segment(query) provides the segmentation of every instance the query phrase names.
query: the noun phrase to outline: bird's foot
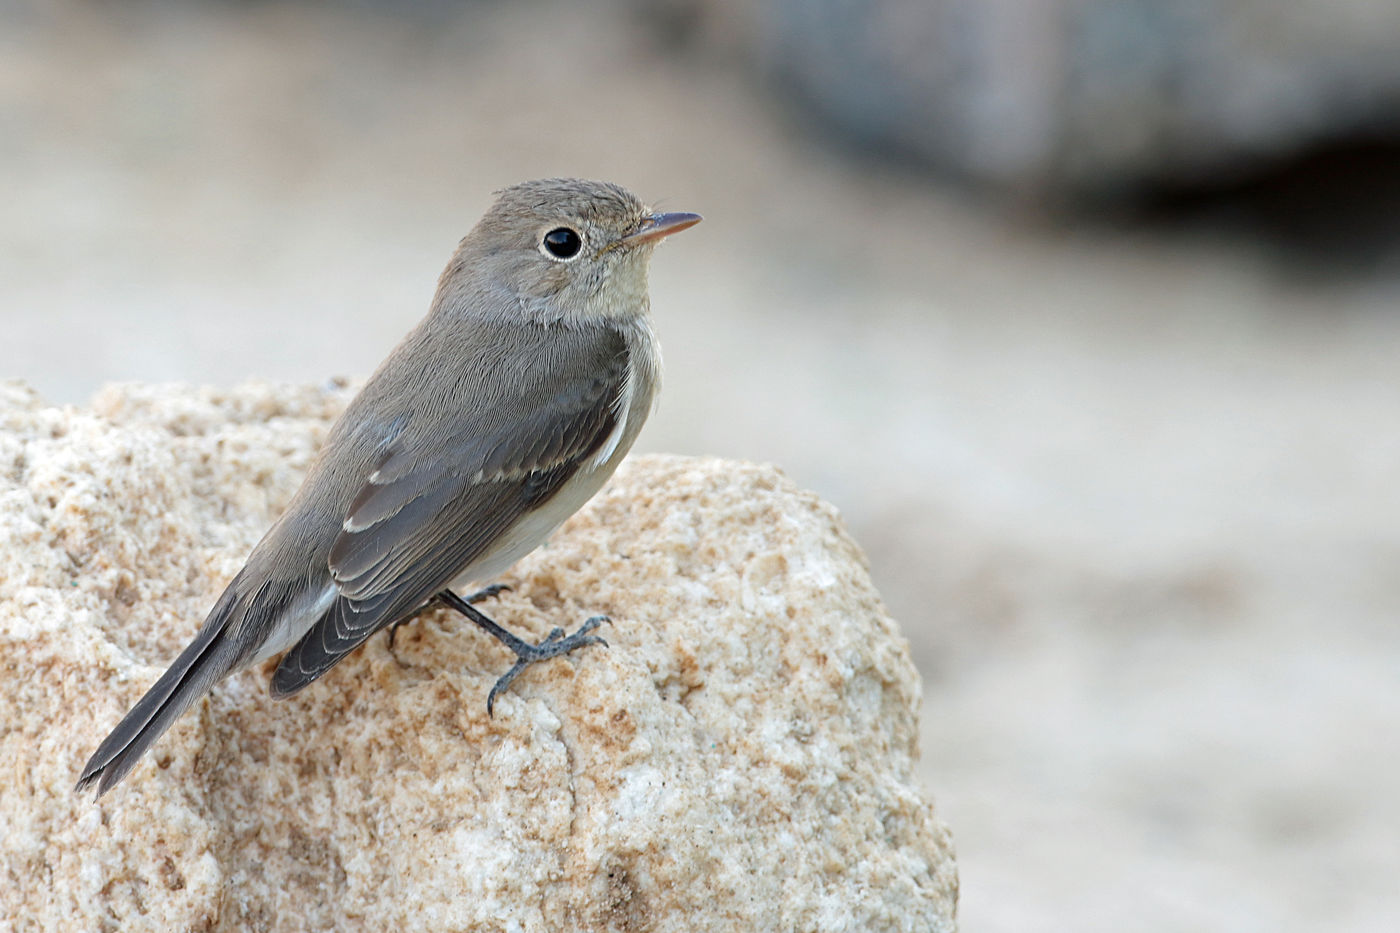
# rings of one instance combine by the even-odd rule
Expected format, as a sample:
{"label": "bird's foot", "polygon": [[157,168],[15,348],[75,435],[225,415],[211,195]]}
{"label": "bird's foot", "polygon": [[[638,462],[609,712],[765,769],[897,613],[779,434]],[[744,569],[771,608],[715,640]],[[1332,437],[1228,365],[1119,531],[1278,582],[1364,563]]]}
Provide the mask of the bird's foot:
{"label": "bird's foot", "polygon": [[523,642],[518,645],[508,645],[517,655],[517,662],[495,682],[488,696],[487,703],[488,716],[493,716],[496,697],[507,688],[524,669],[534,663],[563,655],[588,645],[599,644],[608,647],[607,641],[602,637],[588,634],[605,622],[610,621],[606,616],[599,615],[588,618],[577,631],[567,636],[562,628],[554,628],[545,639],[534,645]]}
{"label": "bird's foot", "polygon": [[604,638],[589,634],[604,622],[611,621],[604,615],[590,617],[575,633],[566,636],[563,628],[556,628],[537,644],[529,643],[503,628],[471,605],[472,599],[463,599],[449,590],[443,590],[436,598],[465,616],[494,637],[514,653],[518,659],[512,668],[499,678],[489,693],[487,703],[488,715],[494,715],[494,703],[498,695],[503,691],[531,664],[566,654],[578,648],[593,644],[608,645]]}

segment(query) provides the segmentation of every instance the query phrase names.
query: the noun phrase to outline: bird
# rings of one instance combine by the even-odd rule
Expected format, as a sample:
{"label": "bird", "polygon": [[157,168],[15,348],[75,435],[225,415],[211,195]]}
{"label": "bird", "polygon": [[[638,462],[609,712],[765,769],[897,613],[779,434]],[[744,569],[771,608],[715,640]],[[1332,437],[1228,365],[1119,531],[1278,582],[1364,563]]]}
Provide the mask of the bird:
{"label": "bird", "polygon": [[144,753],[193,703],[229,674],[282,654],[269,683],[273,697],[288,697],[312,683],[373,635],[441,603],[461,613],[510,649],[517,659],[488,694],[487,710],[526,666],[603,640],[592,633],[605,617],[593,616],[570,636],[557,628],[536,645],[518,638],[474,607],[503,588],[497,584],[463,598],[457,590],[495,578],[542,542],[601,488],[632,446],[653,406],[661,376],[660,348],[651,323],[647,270],[656,243],[701,221],[697,213],[656,211],[616,183],[552,177],[497,190],[494,203],[460,243],[441,275],[427,315],[391,352],[335,422],[300,488],[217,600],[192,641],[90,756],[76,785],[80,791],[95,785],[98,799],[131,772]]}

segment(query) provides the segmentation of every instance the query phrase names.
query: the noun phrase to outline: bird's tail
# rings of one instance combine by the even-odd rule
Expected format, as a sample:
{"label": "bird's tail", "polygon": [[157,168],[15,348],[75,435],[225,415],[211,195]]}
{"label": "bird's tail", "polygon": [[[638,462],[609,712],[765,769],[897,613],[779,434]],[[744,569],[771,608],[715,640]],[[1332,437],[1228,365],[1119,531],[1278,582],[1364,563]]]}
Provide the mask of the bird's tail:
{"label": "bird's tail", "polygon": [[227,615],[217,608],[199,634],[148,692],[140,699],[96,750],[88,761],[77,784],[80,791],[96,783],[98,798],[129,773],[145,752],[195,701],[238,664],[238,649],[225,634]]}

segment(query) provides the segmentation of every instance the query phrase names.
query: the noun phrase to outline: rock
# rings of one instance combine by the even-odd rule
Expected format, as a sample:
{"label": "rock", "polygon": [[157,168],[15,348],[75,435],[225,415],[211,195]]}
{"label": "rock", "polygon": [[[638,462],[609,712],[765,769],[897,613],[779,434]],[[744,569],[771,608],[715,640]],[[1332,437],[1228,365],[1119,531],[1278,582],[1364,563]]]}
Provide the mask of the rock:
{"label": "rock", "polygon": [[1105,197],[1140,184],[1202,180],[1199,176],[1291,154],[1310,145],[1372,134],[1394,140],[1400,120],[1400,3],[1306,0],[1281,7],[1272,0],[1203,3],[1192,0],[856,0],[842,3],[781,0],[755,5],[729,0],[663,0],[665,30],[742,60],[846,141],[982,185],[1048,200],[1075,196]]}
{"label": "rock", "polygon": [[265,688],[271,664],[230,677],[173,727],[124,783],[97,803],[71,789],[84,759],[192,635],[225,582],[294,490],[347,391],[249,385],[232,391],[130,386],[105,389],[88,410],[50,408],[21,385],[0,386],[4,569],[0,587],[0,694],[9,713],[1,735],[0,914],[44,929],[125,930],[953,930],[957,883],[950,838],[913,780],[920,686],[905,643],[871,585],[862,555],[832,509],[767,466],[674,457],[637,458],[548,545],[515,567],[492,615],[534,637],[605,611],[610,644],[531,668],[486,716],[485,696],[510,656],[470,626],[441,612],[402,629],[392,654],[381,635],[294,699],[273,702]]}

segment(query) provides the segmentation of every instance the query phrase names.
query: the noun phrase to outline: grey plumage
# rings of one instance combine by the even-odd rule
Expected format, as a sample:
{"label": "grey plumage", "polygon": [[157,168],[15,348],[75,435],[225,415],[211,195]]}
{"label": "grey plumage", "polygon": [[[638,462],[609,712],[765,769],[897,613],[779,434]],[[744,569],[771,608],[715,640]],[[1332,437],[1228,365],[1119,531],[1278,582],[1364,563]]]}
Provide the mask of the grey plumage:
{"label": "grey plumage", "polygon": [[[624,383],[628,357],[625,340],[610,323],[588,323],[563,329],[535,327],[511,334],[524,364],[507,380],[486,377],[459,394],[474,401],[484,394],[483,384],[504,384],[512,397],[487,406],[471,405],[449,430],[436,430],[419,437],[397,437],[382,448],[382,459],[349,503],[326,560],[339,592],[329,611],[283,659],[272,678],[274,695],[287,695],[308,684],[365,639],[444,589],[519,519],[557,491],[602,444],[616,425],[615,408]],[[515,425],[493,423],[489,415],[511,409],[531,412]],[[463,371],[480,378],[482,372],[472,367]]]}
{"label": "grey plumage", "polygon": [[[655,241],[699,221],[698,215],[654,214],[626,190],[604,183],[555,178],[508,188],[459,247],[443,274],[429,314],[387,358],[333,427],[321,455],[283,516],[269,530],[213,609],[194,640],[97,749],[81,774],[79,788],[95,783],[99,796],[123,778],[149,747],[194,701],[228,673],[287,650],[272,676],[271,693],[283,697],[304,688],[379,630],[409,616],[448,587],[492,578],[534,547],[603,485],[633,442],[650,409],[659,377],[659,356],[649,323],[645,268]],[[541,237],[561,227],[576,232],[582,245],[574,258],[555,257]]]}

